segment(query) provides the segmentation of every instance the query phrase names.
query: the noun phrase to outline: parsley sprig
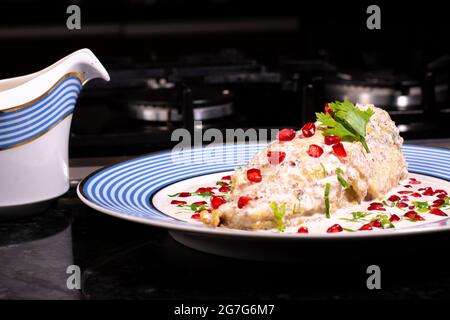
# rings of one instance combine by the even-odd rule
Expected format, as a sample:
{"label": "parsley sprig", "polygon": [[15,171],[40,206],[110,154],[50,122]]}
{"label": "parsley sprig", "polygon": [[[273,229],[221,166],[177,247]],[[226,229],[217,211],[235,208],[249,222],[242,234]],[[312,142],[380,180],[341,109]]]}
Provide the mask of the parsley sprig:
{"label": "parsley sprig", "polygon": [[285,226],[283,220],[286,210],[286,203],[282,203],[281,206],[277,206],[279,205],[274,201],[270,204],[270,208],[272,209],[274,216],[275,221],[277,225],[277,229],[282,232],[283,231],[285,230]]}
{"label": "parsley sprig", "polygon": [[365,150],[369,153],[370,151],[365,139],[366,133],[366,128],[371,116],[375,113],[370,109],[363,111],[358,108],[352,103],[347,100],[343,102],[335,101],[337,102],[328,103],[328,106],[333,110],[333,115],[326,113],[316,113],[317,120],[321,122],[323,125],[329,127],[323,131],[323,135],[327,136],[332,135],[339,136],[344,141],[351,141],[349,142],[357,141],[361,142]]}

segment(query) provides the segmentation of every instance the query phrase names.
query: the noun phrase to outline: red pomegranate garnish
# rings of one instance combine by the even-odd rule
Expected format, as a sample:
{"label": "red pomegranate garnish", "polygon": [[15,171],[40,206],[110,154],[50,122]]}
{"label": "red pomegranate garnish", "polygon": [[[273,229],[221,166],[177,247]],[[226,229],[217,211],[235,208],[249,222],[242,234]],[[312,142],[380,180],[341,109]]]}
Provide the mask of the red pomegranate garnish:
{"label": "red pomegranate garnish", "polygon": [[293,140],[295,138],[296,134],[295,130],[289,128],[285,128],[285,129],[280,130],[278,134],[278,140],[284,142]]}
{"label": "red pomegranate garnish", "polygon": [[449,216],[446,213],[441,210],[437,208],[434,208],[430,210],[429,213],[432,214],[439,216]]}
{"label": "red pomegranate garnish", "polygon": [[309,156],[316,158],[320,157],[323,153],[323,149],[319,146],[314,144],[311,144],[308,149],[307,152]]}
{"label": "red pomegranate garnish", "polygon": [[191,219],[200,219],[201,217],[200,213],[195,213],[191,215]]}
{"label": "red pomegranate garnish", "polygon": [[400,221],[400,217],[398,215],[394,214],[393,213],[389,219],[390,222],[393,222]]}
{"label": "red pomegranate garnish", "polygon": [[303,137],[307,138],[310,137],[314,136],[316,129],[314,122],[308,122],[303,126],[301,130],[302,132]]}
{"label": "red pomegranate garnish", "polygon": [[229,175],[225,176],[224,176],[220,179],[223,180],[231,180],[232,177]]}
{"label": "red pomegranate garnish", "polygon": [[410,196],[415,197],[421,197],[423,196],[419,193],[415,192],[415,193],[410,194]]}
{"label": "red pomegranate garnish", "polygon": [[239,196],[238,203],[238,208],[240,208],[240,209],[247,205],[249,201],[250,201],[254,198],[246,196],[241,196],[240,198]]}
{"label": "red pomegranate garnish", "polygon": [[225,193],[230,191],[229,187],[225,186],[223,186],[219,188],[219,192]]}
{"label": "red pomegranate garnish", "polygon": [[386,209],[384,208],[382,203],[376,202],[372,202],[367,209],[368,210],[373,211],[371,210],[386,211]]}
{"label": "red pomegranate garnish", "polygon": [[303,226],[301,226],[297,231],[297,233],[309,233],[309,231],[307,227]]}
{"label": "red pomegranate garnish", "polygon": [[447,195],[443,193],[441,193],[436,196],[436,197],[440,199],[445,199]]}
{"label": "red pomegranate garnish", "polygon": [[416,212],[414,211],[409,211],[405,213],[404,216],[414,221],[421,221],[426,220]]}
{"label": "red pomegranate garnish", "polygon": [[335,224],[333,225],[327,229],[327,233],[333,233],[342,232],[343,230],[343,229],[339,224]]}
{"label": "red pomegranate garnish", "polygon": [[404,185],[405,188],[412,188],[412,186],[410,185]]}
{"label": "red pomegranate garnish", "polygon": [[407,190],[401,190],[403,191],[399,191],[398,194],[403,194],[401,195],[406,194],[410,194],[414,192]]}
{"label": "red pomegranate garnish", "polygon": [[400,197],[396,195],[391,195],[388,199],[389,201],[394,202],[399,201],[400,199]]}
{"label": "red pomegranate garnish", "polygon": [[247,170],[247,179],[252,182],[258,183],[262,181],[262,178],[260,169],[254,168]]}
{"label": "red pomegranate garnish", "polygon": [[347,155],[347,154],[344,147],[342,143],[338,143],[334,145],[333,144],[332,148],[335,154],[339,157],[346,157]]}
{"label": "red pomegranate garnish", "polygon": [[429,196],[433,196],[435,193],[431,187],[427,187],[423,193],[422,194],[422,195]]}
{"label": "red pomegranate garnish", "polygon": [[436,188],[435,193],[441,193],[447,195],[447,192],[445,190],[441,189],[437,189]]}
{"label": "red pomegranate garnish", "polygon": [[408,209],[412,210],[416,207],[414,205],[410,205],[409,207],[408,205]]}
{"label": "red pomegranate garnish", "polygon": [[210,193],[212,194],[214,189],[217,189],[213,187],[201,187],[199,188],[194,192],[202,194],[203,193]]}
{"label": "red pomegranate garnish", "polygon": [[285,157],[286,157],[286,153],[282,151],[268,151],[267,153],[268,161],[273,165],[279,164],[284,161]]}
{"label": "red pomegranate garnish", "polygon": [[445,200],[443,199],[438,199],[432,202],[434,203],[430,206],[435,207],[439,207],[445,203]]}
{"label": "red pomegranate garnish", "polygon": [[368,231],[373,229],[371,224],[369,223],[367,224],[365,224],[360,227],[359,230],[364,231]]}
{"label": "red pomegranate garnish", "polygon": [[225,203],[226,203],[225,199],[221,196],[215,196],[211,197],[211,206],[213,209],[217,209],[218,208]]}
{"label": "red pomegranate garnish", "polygon": [[172,199],[171,204],[178,205],[183,205],[187,203],[186,201],[177,200],[173,200]]}
{"label": "red pomegranate garnish", "polygon": [[327,145],[333,145],[341,142],[341,141],[340,137],[332,135],[328,136],[325,136],[324,139],[324,143]]}
{"label": "red pomegranate garnish", "polygon": [[413,184],[421,184],[421,182],[414,178],[410,178],[410,182],[408,183]]}
{"label": "red pomegranate garnish", "polygon": [[180,193],[179,193],[178,197],[190,197],[191,195],[191,193],[189,192],[182,192]]}
{"label": "red pomegranate garnish", "polygon": [[327,102],[324,107],[324,113],[329,114],[331,114],[332,116],[333,112],[331,108]]}
{"label": "red pomegranate garnish", "polygon": [[199,206],[203,206],[207,204],[207,202],[205,201],[197,201],[199,202],[195,202],[192,204]]}
{"label": "red pomegranate garnish", "polygon": [[401,202],[397,203],[397,205],[398,208],[403,208],[408,207],[408,204],[404,202]]}
{"label": "red pomegranate garnish", "polygon": [[381,228],[382,226],[381,221],[377,219],[373,220],[370,223],[370,224],[372,227]]}

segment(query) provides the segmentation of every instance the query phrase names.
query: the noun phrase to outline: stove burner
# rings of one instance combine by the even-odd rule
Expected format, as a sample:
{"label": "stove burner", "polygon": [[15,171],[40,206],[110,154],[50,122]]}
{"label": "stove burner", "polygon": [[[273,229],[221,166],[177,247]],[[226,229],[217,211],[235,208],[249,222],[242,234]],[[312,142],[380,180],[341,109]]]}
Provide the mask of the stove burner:
{"label": "stove burner", "polygon": [[[134,119],[152,122],[179,122],[183,120],[179,99],[177,97],[177,88],[162,88],[160,89],[152,89],[138,92],[127,99],[127,112],[130,117]],[[197,121],[205,121],[222,118],[233,115],[233,101],[234,97],[233,93],[226,89],[222,89],[211,87],[202,87],[198,86],[192,88],[192,105],[193,119]]]}

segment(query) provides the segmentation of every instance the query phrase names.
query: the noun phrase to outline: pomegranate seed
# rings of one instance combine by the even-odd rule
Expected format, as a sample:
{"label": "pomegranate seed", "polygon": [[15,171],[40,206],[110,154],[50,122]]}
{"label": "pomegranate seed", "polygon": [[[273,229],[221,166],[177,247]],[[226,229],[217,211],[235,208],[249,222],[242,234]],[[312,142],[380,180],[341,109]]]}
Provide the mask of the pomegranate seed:
{"label": "pomegranate seed", "polygon": [[189,192],[182,192],[177,196],[180,197],[190,197],[191,195],[191,193]]}
{"label": "pomegranate seed", "polygon": [[198,206],[202,206],[207,204],[207,202],[205,201],[197,201],[199,202],[194,202],[193,204]]}
{"label": "pomegranate seed", "polygon": [[408,204],[404,202],[399,202],[397,205],[398,208],[403,208],[408,207]]}
{"label": "pomegranate seed", "polygon": [[338,143],[332,146],[332,147],[335,154],[339,157],[345,157],[347,156],[346,152],[342,143]]}
{"label": "pomegranate seed", "polygon": [[194,219],[200,219],[201,215],[200,217],[200,213],[195,213],[191,215],[191,218]]}
{"label": "pomegranate seed", "polygon": [[186,201],[177,200],[173,200],[172,199],[171,204],[178,205],[182,205],[186,204]]}
{"label": "pomegranate seed", "polygon": [[422,194],[422,195],[429,196],[433,196],[435,193],[431,187],[428,187]]}
{"label": "pomegranate seed", "polygon": [[365,224],[360,227],[359,230],[364,231],[368,231],[373,229],[371,224],[369,223],[367,224]]}
{"label": "pomegranate seed", "polygon": [[274,164],[272,165],[280,164],[285,159],[286,155],[286,153],[281,151],[268,151],[267,155],[269,163]]}
{"label": "pomegranate seed", "polygon": [[303,126],[301,130],[302,132],[303,137],[307,138],[310,137],[314,136],[316,129],[315,124],[312,122],[308,122]]}
{"label": "pomegranate seed", "polygon": [[238,208],[242,208],[248,204],[248,202],[252,200],[252,197],[244,196],[243,196],[238,199]]}
{"label": "pomegranate seed", "polygon": [[374,202],[372,203],[371,202],[368,208],[366,209],[372,211],[372,210],[385,211],[387,210],[384,208],[382,203]]}
{"label": "pomegranate seed", "polygon": [[417,221],[421,221],[426,220],[418,214],[416,213],[418,212],[412,211],[408,211],[408,212],[404,214],[404,216],[412,220]]}
{"label": "pomegranate seed", "polygon": [[389,220],[391,222],[395,222],[400,220],[400,217],[398,215],[394,214],[392,214]]}
{"label": "pomegranate seed", "polygon": [[225,193],[230,191],[229,187],[225,186],[223,186],[219,188],[219,192]]}
{"label": "pomegranate seed", "polygon": [[442,194],[438,194],[436,197],[440,199],[442,199],[446,198],[446,194],[440,193]]}
{"label": "pomegranate seed", "polygon": [[444,199],[438,199],[434,201],[433,202],[432,207],[439,207],[445,203]]}
{"label": "pomegranate seed", "polygon": [[446,195],[447,195],[447,192],[444,190],[440,189],[436,189],[435,192],[436,193],[442,193]]}
{"label": "pomegranate seed", "polygon": [[225,199],[221,196],[213,196],[211,199],[211,206],[213,209],[217,209],[218,208],[225,203],[226,203]]}
{"label": "pomegranate seed", "polygon": [[421,197],[422,195],[421,194],[416,192],[417,193],[413,193],[409,196],[416,197]]}
{"label": "pomegranate seed", "polygon": [[294,139],[296,134],[295,130],[288,128],[286,128],[279,131],[278,136],[278,140],[283,142],[290,141]]}
{"label": "pomegranate seed", "polygon": [[339,224],[335,224],[333,225],[327,229],[327,233],[333,233],[342,232],[343,230],[343,229]]}
{"label": "pomegranate seed", "polygon": [[412,188],[412,186],[410,185],[404,185],[405,188]]}
{"label": "pomegranate seed", "polygon": [[399,201],[400,199],[400,197],[396,195],[391,195],[388,199],[389,201],[394,202]]}
{"label": "pomegranate seed", "polygon": [[402,190],[404,191],[399,191],[398,193],[403,195],[404,194],[410,194],[414,192],[407,190]]}
{"label": "pomegranate seed", "polygon": [[324,107],[324,113],[329,114],[331,114],[332,116],[333,112],[331,108],[327,102]]}
{"label": "pomegranate seed", "polygon": [[309,147],[307,152],[309,156],[316,158],[320,157],[323,153],[323,149],[320,146],[313,144],[312,143]]}
{"label": "pomegranate seed", "polygon": [[307,227],[303,226],[302,226],[298,229],[297,233],[309,233],[309,231]]}
{"label": "pomegranate seed", "polygon": [[260,170],[256,168],[252,168],[247,171],[247,177],[249,181],[253,182],[258,183],[262,181],[262,178]]}
{"label": "pomegranate seed", "polygon": [[324,139],[324,143],[327,145],[333,145],[341,142],[340,137],[331,135],[332,136],[325,136]]}
{"label": "pomegranate seed", "polygon": [[421,184],[421,182],[416,180],[412,180],[411,179],[410,184]]}
{"label": "pomegranate seed", "polygon": [[213,193],[213,190],[217,188],[209,187],[201,187],[199,188],[194,192],[199,193]]}
{"label": "pomegranate seed", "polygon": [[432,214],[440,216],[449,216],[446,213],[441,210],[437,208],[434,208],[430,210],[429,213]]}
{"label": "pomegranate seed", "polygon": [[412,210],[416,207],[414,205],[410,205],[409,207],[408,205],[408,209]]}
{"label": "pomegranate seed", "polygon": [[229,175],[225,176],[224,176],[220,179],[223,180],[231,180],[232,177]]}
{"label": "pomegranate seed", "polygon": [[374,221],[373,219],[370,223],[370,224],[372,227],[381,228],[382,226],[380,220],[376,219]]}

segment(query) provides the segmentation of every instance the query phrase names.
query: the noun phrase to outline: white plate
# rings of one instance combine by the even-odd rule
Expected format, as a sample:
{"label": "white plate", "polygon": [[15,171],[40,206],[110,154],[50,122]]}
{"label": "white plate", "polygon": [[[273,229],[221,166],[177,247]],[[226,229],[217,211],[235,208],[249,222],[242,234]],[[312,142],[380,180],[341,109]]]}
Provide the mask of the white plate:
{"label": "white plate", "polygon": [[[309,234],[298,234],[294,228],[288,228],[286,232],[268,231],[248,231],[223,228],[211,228],[203,225],[197,220],[190,218],[192,211],[181,212],[176,206],[169,204],[172,199],[185,200],[191,202],[203,199],[168,197],[172,193],[195,190],[199,186],[214,185],[216,181],[238,166],[246,163],[257,151],[266,146],[266,142],[252,144],[220,145],[185,150],[177,154],[165,152],[148,155],[109,167],[96,172],[85,178],[78,187],[78,194],[82,201],[94,209],[119,218],[160,227],[167,228],[176,240],[196,249],[212,253],[230,256],[251,258],[266,255],[270,243],[274,244],[274,250],[290,243],[294,249],[316,241],[330,243],[336,240],[383,239],[408,235],[443,232],[450,231],[450,219],[425,213],[421,214],[426,220],[415,222],[403,221],[392,229],[376,229],[369,231],[327,233],[326,229],[312,226]],[[434,189],[443,189],[450,193],[450,150],[405,145],[403,149],[412,176],[421,181],[422,185],[412,185],[415,187],[430,186]],[[327,225],[340,221],[345,228],[349,226],[336,213]],[[423,196],[413,200],[422,201],[432,199]],[[397,210],[398,215],[405,213]],[[448,208],[441,209],[448,213]]]}

